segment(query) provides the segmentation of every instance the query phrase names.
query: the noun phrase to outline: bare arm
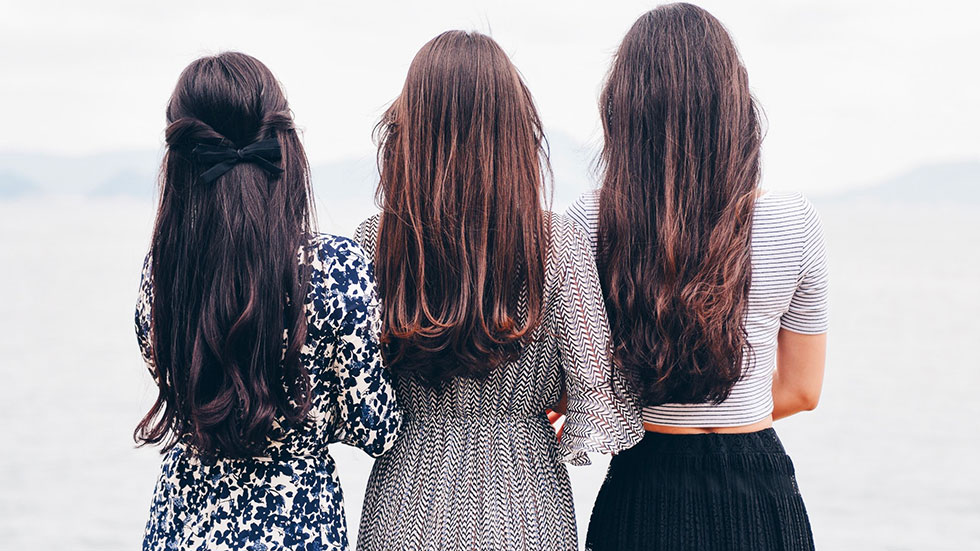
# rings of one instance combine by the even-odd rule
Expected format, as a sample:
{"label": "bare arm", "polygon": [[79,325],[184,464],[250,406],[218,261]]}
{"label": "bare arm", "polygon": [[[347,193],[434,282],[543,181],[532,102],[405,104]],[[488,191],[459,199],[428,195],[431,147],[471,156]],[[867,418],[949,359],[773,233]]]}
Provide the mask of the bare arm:
{"label": "bare arm", "polygon": [[561,415],[565,415],[567,411],[568,401],[568,397],[567,392],[563,392],[561,397],[558,403],[552,408],[549,410]]}
{"label": "bare arm", "polygon": [[773,382],[774,420],[815,408],[820,398],[825,366],[828,320],[828,289],[829,277],[822,225],[814,208],[804,200],[803,204],[804,216],[802,228],[804,243],[801,253],[800,277],[795,292],[780,321],[781,327],[777,337],[776,369]]}
{"label": "bare arm", "polygon": [[799,412],[812,410],[817,406],[821,392],[825,366],[827,338],[827,333],[810,335],[798,333],[783,328],[778,332],[777,353],[777,365],[773,381],[773,399],[774,403],[773,420],[784,418]]}

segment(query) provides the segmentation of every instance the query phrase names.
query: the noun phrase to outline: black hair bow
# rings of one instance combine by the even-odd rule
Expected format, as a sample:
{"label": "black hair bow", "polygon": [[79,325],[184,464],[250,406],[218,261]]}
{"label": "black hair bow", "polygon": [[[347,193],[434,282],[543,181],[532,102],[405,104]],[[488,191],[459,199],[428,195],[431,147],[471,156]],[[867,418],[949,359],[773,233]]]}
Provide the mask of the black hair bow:
{"label": "black hair bow", "polygon": [[280,175],[284,171],[274,163],[281,161],[281,152],[278,139],[272,138],[259,141],[237,150],[229,146],[205,144],[197,144],[191,152],[200,163],[209,167],[200,177],[204,183],[212,182],[224,174],[237,164],[244,162],[256,164],[270,174],[275,175]]}

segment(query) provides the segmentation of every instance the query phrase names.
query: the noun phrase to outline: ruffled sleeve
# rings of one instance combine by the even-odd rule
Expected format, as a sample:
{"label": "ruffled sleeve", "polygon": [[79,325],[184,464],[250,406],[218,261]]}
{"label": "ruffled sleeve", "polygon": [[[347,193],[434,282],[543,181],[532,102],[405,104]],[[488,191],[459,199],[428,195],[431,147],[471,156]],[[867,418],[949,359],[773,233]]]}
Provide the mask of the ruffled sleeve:
{"label": "ruffled sleeve", "polygon": [[595,261],[588,238],[580,230],[569,227],[570,236],[565,256],[564,278],[560,281],[557,314],[557,330],[561,359],[565,373],[568,401],[565,424],[560,444],[560,452],[563,460],[576,465],[586,465],[590,463],[586,452],[615,453],[631,447],[643,438],[643,428],[639,411],[622,374],[612,368],[609,327]]}

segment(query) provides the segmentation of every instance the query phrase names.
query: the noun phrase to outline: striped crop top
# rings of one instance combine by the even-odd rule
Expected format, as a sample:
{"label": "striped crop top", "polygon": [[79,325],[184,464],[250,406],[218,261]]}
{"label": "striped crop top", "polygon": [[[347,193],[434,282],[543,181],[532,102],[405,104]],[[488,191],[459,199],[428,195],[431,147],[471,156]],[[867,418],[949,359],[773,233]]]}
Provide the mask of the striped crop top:
{"label": "striped crop top", "polygon": [[[719,404],[667,404],[643,408],[643,422],[662,425],[684,427],[726,427],[752,424],[768,417],[773,410],[772,385],[776,361],[777,336],[780,328],[803,334],[822,334],[828,330],[828,275],[822,225],[814,208],[802,194],[788,192],[767,192],[757,199],[753,218],[751,260],[752,270],[746,324],[748,339],[755,358],[750,362],[747,356],[742,377],[733,388],[728,398]],[[567,215],[588,233],[595,249],[597,240],[599,192],[593,191],[582,196],[567,210]]]}

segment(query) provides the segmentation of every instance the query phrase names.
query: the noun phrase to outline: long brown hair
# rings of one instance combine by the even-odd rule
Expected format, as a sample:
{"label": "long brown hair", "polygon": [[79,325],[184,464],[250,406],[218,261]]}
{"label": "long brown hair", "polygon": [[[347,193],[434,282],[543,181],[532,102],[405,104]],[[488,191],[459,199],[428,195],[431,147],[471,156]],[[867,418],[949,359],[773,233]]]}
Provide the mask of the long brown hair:
{"label": "long brown hair", "polygon": [[749,354],[745,325],[751,270],[751,229],[760,168],[761,123],[749,89],[746,71],[727,31],[717,19],[699,7],[684,3],[660,6],[636,20],[619,48],[600,99],[605,142],[601,158],[604,171],[600,200],[598,263],[612,330],[616,363],[635,379],[644,404],[718,402],[725,399],[743,372],[743,355]]}
{"label": "long brown hair", "polygon": [[[258,453],[283,427],[303,422],[310,406],[309,376],[298,357],[307,332],[305,311],[308,277],[300,267],[299,252],[312,232],[312,205],[308,163],[282,88],[266,66],[248,55],[231,52],[195,60],[182,72],[167,108],[166,150],[161,177],[161,194],[150,251],[153,295],[150,333],[159,389],[158,398],[133,434],[140,444],[163,443],[166,450],[181,438],[205,455],[246,456]],[[208,167],[193,153],[198,146],[241,148],[269,138],[279,143],[281,174],[275,174],[254,163],[239,163],[213,181],[201,177]]]}
{"label": "long brown hair", "polygon": [[376,258],[376,273],[383,306],[383,342],[387,365],[396,372],[416,373],[432,384],[454,376],[483,377],[496,365],[515,358],[541,316],[547,233],[542,208],[543,172],[547,167],[541,124],[531,96],[515,67],[495,41],[479,33],[448,31],[425,44],[411,63],[403,90],[377,126],[379,172],[378,200],[382,208]]}

